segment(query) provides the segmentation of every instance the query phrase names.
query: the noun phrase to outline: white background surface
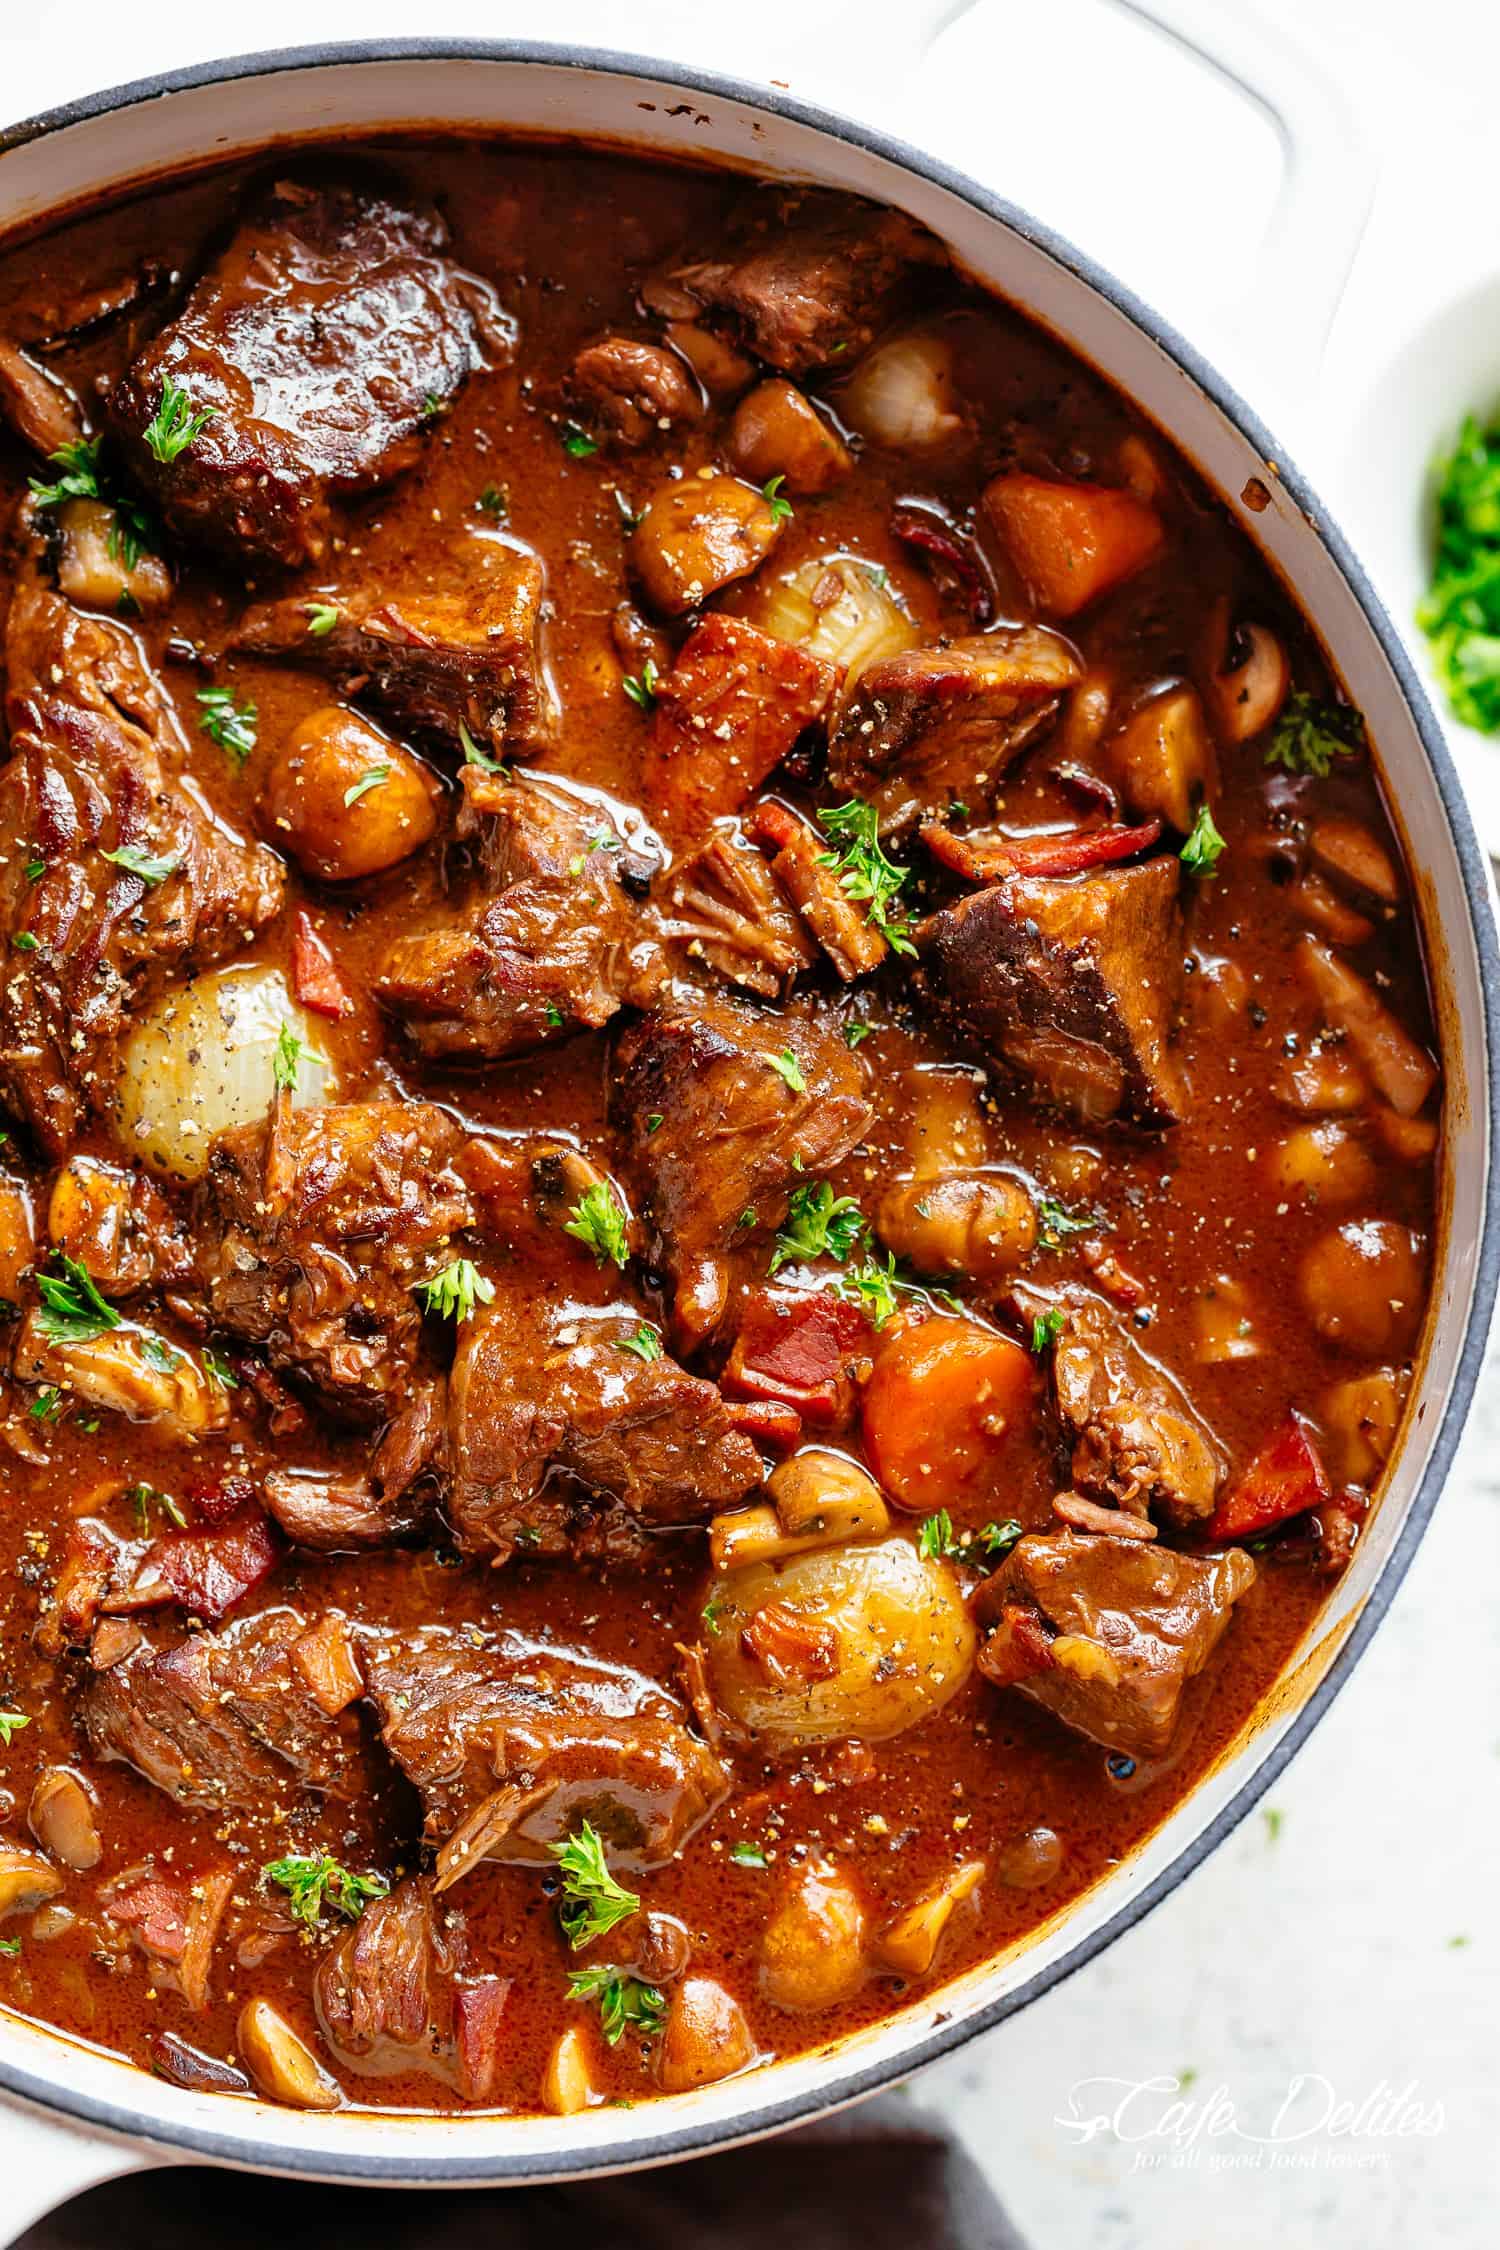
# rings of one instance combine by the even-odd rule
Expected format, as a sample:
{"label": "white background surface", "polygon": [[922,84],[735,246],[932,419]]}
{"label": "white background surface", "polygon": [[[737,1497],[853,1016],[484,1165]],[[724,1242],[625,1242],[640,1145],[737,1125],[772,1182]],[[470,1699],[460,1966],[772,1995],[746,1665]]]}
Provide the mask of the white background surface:
{"label": "white background surface", "polygon": [[[1493,2250],[1500,2169],[1500,1938],[1493,1913],[1500,1839],[1500,1377],[1493,1374],[1448,1493],[1394,1610],[1350,1687],[1273,1794],[1274,1821],[1258,1814],[1149,1921],[1021,2018],[925,2076],[910,2098],[955,2115],[1035,2250],[1266,2250]],[[197,0],[152,0],[147,8],[0,0],[0,114],[15,119],[82,92],[234,49],[385,35],[578,36],[790,80],[797,91],[870,116],[1010,194],[1119,271],[1239,377],[1337,511],[1358,519],[1362,492],[1383,473],[1379,442],[1351,463],[1342,444],[1376,368],[1415,321],[1466,279],[1500,268],[1494,89],[1500,85],[1500,4],[1489,0],[1263,0],[1265,11],[1319,51],[1355,100],[1385,160],[1373,219],[1316,387],[1297,398],[1299,338],[1279,332],[1275,300],[1252,307],[1240,334],[1225,325],[1275,186],[1276,144],[1263,122],[1097,0],[981,0],[917,72],[900,50],[909,12],[877,0],[856,8],[828,0],[664,0],[629,10],[597,0],[438,0],[418,11],[389,0],[267,0],[235,25]],[[1126,2086],[1186,2079],[1178,2135],[1161,2130],[1168,2096],[1143,2095],[1126,2110],[1126,2131],[1083,2136],[1057,2119],[1110,2111]],[[859,27],[838,68],[819,64],[815,32],[842,19]],[[1307,2129],[1335,2101],[1352,2113],[1345,2130]],[[1300,2080],[1278,2145],[1274,2119]]]}

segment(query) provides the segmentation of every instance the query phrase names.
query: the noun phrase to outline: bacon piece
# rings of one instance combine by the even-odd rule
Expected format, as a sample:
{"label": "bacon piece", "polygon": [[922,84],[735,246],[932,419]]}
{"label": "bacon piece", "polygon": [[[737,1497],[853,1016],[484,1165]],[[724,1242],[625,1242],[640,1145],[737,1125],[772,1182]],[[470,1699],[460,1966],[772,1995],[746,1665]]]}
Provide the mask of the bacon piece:
{"label": "bacon piece", "polygon": [[868,1358],[869,1333],[861,1307],[826,1292],[811,1293],[763,1288],[750,1293],[720,1385],[727,1395],[777,1402],[794,1410],[801,1419],[827,1429],[843,1426],[852,1416],[855,1399],[855,1370],[860,1360]]}
{"label": "bacon piece", "polygon": [[960,835],[938,822],[925,823],[919,833],[938,861],[966,881],[987,884],[1017,873],[1059,879],[1099,866],[1136,858],[1157,843],[1163,824],[1155,818],[1135,826],[1113,823],[1060,833],[1006,835],[992,832]]}
{"label": "bacon piece", "polygon": [[975,548],[959,531],[929,508],[902,501],[894,505],[889,527],[896,538],[939,565],[954,581],[976,627],[991,622],[995,608],[993,586]]}
{"label": "bacon piece", "polygon": [[330,951],[307,913],[299,908],[295,918],[292,942],[292,977],[294,994],[299,1004],[317,1014],[335,1020],[353,1012],[354,1003],[345,989]]}

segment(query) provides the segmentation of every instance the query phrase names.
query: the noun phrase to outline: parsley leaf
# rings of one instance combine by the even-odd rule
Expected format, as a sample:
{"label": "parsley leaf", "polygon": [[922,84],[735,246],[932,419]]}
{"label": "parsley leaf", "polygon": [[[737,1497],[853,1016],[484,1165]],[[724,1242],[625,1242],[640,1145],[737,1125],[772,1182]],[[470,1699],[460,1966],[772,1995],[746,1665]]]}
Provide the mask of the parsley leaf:
{"label": "parsley leaf", "polygon": [[351,807],[367,794],[380,788],[389,780],[392,769],[390,762],[380,762],[366,769],[359,779],[344,792],[343,801],[346,808]]}
{"label": "parsley leaf", "polygon": [[325,637],[332,632],[340,620],[341,612],[338,605],[326,602],[311,601],[301,605],[309,620],[308,631],[311,637],[320,638]]}
{"label": "parsley leaf", "polygon": [[163,382],[161,398],[155,415],[144,431],[144,442],[159,464],[169,465],[191,446],[220,411],[217,407],[209,407],[196,414],[191,413],[188,392],[168,376]]}
{"label": "parsley leaf", "polygon": [[352,1873],[326,1854],[320,1855],[292,1855],[263,1865],[261,1881],[272,1883],[288,1891],[291,1915],[310,1929],[315,1926],[329,1907],[352,1921],[358,1919],[367,1904],[388,1894],[390,1884],[382,1875]]}
{"label": "parsley leaf", "polygon": [[311,1057],[311,1049],[293,1030],[290,1024],[283,1023],[279,1032],[273,1059],[273,1075],[276,1088],[295,1093],[303,1064]]}
{"label": "parsley leaf", "polygon": [[490,483],[481,491],[475,504],[478,509],[498,521],[504,519],[509,513],[509,496],[505,490]]}
{"label": "parsley leaf", "polygon": [[200,1355],[206,1373],[214,1386],[222,1391],[231,1391],[239,1388],[239,1380],[228,1361],[212,1348],[205,1347]]}
{"label": "parsley leaf", "polygon": [[61,1415],[65,1404],[63,1393],[57,1385],[48,1384],[41,1387],[28,1409],[29,1417],[43,1422],[55,1420]]}
{"label": "parsley leaf", "polygon": [[625,1214],[608,1183],[600,1181],[591,1185],[573,1207],[562,1231],[591,1248],[599,1266],[611,1260],[622,1269],[627,1265],[629,1255]]}
{"label": "parsley leaf", "polygon": [[62,1275],[40,1273],[36,1281],[44,1306],[37,1316],[37,1325],[47,1342],[64,1345],[90,1341],[120,1325],[120,1314],[101,1295],[86,1268],[64,1252],[56,1252]]}
{"label": "parsley leaf", "polygon": [[648,710],[655,703],[660,682],[660,676],[654,660],[648,656],[639,675],[626,675],[621,682],[626,696],[642,710]]}
{"label": "parsley leaf", "polygon": [[910,872],[889,859],[880,845],[876,807],[856,797],[841,806],[819,810],[817,821],[836,849],[819,856],[819,864],[837,869],[840,886],[852,901],[866,905],[866,919],[898,955],[915,956],[909,918],[899,911],[897,900]]}
{"label": "parsley leaf", "polygon": [[792,1259],[807,1260],[827,1255],[843,1263],[848,1259],[865,1231],[865,1219],[855,1198],[834,1195],[831,1183],[826,1180],[797,1188],[789,1199],[786,1222],[777,1236],[769,1270],[772,1275]]}
{"label": "parsley leaf", "polygon": [[1180,862],[1189,873],[1201,879],[1216,877],[1219,860],[1225,849],[1225,840],[1217,829],[1208,805],[1204,803],[1199,806],[1192,830],[1179,853]]}
{"label": "parsley leaf", "polygon": [[165,882],[180,864],[180,854],[161,856],[152,855],[141,846],[128,844],[111,851],[104,851],[101,856],[107,861],[136,876],[148,886],[154,888]]}
{"label": "parsley leaf", "polygon": [[1065,1329],[1067,1317],[1063,1308],[1054,1306],[1033,1318],[1030,1347],[1033,1354],[1040,1356],[1054,1343]]}
{"label": "parsley leaf", "polygon": [[470,1259],[458,1259],[450,1263],[423,1283],[416,1285],[415,1293],[423,1302],[427,1311],[443,1318],[452,1317],[460,1326],[471,1318],[477,1304],[489,1304],[495,1297],[495,1285],[478,1271]]}
{"label": "parsley leaf", "polygon": [[493,758],[480,749],[464,723],[459,721],[458,731],[465,764],[471,764],[486,772],[499,774],[505,771],[503,762]]}
{"label": "parsley leaf", "polygon": [[659,1331],[643,1321],[631,1336],[619,1340],[617,1348],[636,1357],[649,1364],[660,1360],[663,1355],[663,1345]]}
{"label": "parsley leaf", "polygon": [[874,1035],[876,1027],[868,1023],[851,1021],[845,1025],[843,1034],[846,1045],[852,1050],[856,1050],[864,1040]]}
{"label": "parsley leaf", "polygon": [[634,2027],[648,2040],[659,2033],[666,2019],[666,1999],[659,1989],[618,1968],[600,1966],[569,1972],[569,1997],[575,1999],[598,1999],[603,2036],[610,2047],[618,2044],[627,2027]]}
{"label": "parsley leaf", "polygon": [[806,1081],[799,1061],[792,1048],[788,1046],[776,1054],[764,1053],[762,1057],[777,1073],[792,1092],[799,1094],[806,1092]]}
{"label": "parsley leaf", "polygon": [[1455,716],[1486,733],[1500,728],[1500,427],[1483,425],[1472,415],[1466,418],[1451,453],[1438,463],[1438,540],[1431,587],[1417,610],[1417,622],[1429,639],[1436,668]]}
{"label": "parsley leaf", "polygon": [[590,457],[599,451],[598,443],[575,422],[569,421],[561,425],[561,441],[565,452],[572,458],[579,459]]}
{"label": "parsley leaf", "polygon": [[640,1896],[619,1884],[608,1871],[602,1840],[586,1819],[576,1833],[547,1847],[558,1861],[562,1878],[563,1897],[558,1909],[559,1921],[572,1949],[577,1950],[640,1909]]}
{"label": "parsley leaf", "polygon": [[778,474],[770,479],[761,489],[761,496],[768,505],[774,522],[779,523],[793,518],[794,512],[792,504],[783,494],[781,489],[785,481],[784,474]]}
{"label": "parsley leaf", "polygon": [[918,1537],[918,1552],[927,1559],[939,1559],[951,1557],[959,1550],[959,1544],[954,1532],[951,1516],[946,1509],[922,1521]]}
{"label": "parsley leaf", "polygon": [[1097,1230],[1099,1223],[1092,1214],[1079,1215],[1072,1212],[1060,1201],[1052,1197],[1042,1196],[1036,1206],[1038,1228],[1037,1243],[1042,1250],[1053,1251],[1059,1249],[1067,1238]]}
{"label": "parsley leaf", "polygon": [[240,706],[231,691],[217,688],[197,692],[196,700],[200,707],[199,725],[201,730],[234,760],[237,765],[243,766],[255,748],[257,737],[257,706],[249,701]]}
{"label": "parsley leaf", "polygon": [[765,1853],[759,1846],[746,1842],[739,1842],[731,1847],[729,1857],[734,1864],[757,1869],[765,1869],[769,1864]]}
{"label": "parsley leaf", "polygon": [[859,1266],[836,1278],[831,1285],[835,1293],[849,1301],[861,1304],[877,1334],[897,1312],[899,1294],[920,1294],[914,1287],[897,1276],[894,1253],[889,1253],[884,1264],[875,1256],[867,1254]]}
{"label": "parsley leaf", "polygon": [[19,1937],[0,1939],[0,1956],[11,1957],[17,1956],[21,1951],[21,1941]]}
{"label": "parsley leaf", "polygon": [[27,1727],[32,1721],[28,1715],[13,1710],[0,1710],[0,1746],[8,1747],[15,1733]]}
{"label": "parsley leaf", "polygon": [[47,458],[64,472],[50,486],[35,477],[28,480],[29,488],[39,508],[55,508],[72,499],[93,499],[111,508],[115,514],[106,545],[111,558],[119,558],[127,572],[134,569],[143,552],[154,550],[157,539],[156,528],[149,514],[130,497],[116,497],[109,489],[101,468],[102,438],[69,442]]}
{"label": "parsley leaf", "polygon": [[153,1511],[159,1510],[178,1529],[187,1529],[187,1517],[174,1497],[146,1482],[141,1482],[127,1489],[121,1496],[133,1512],[139,1534],[144,1538],[150,1534]]}
{"label": "parsley leaf", "polygon": [[1265,764],[1326,779],[1335,758],[1353,756],[1365,746],[1365,730],[1362,715],[1351,706],[1321,703],[1300,691],[1289,696],[1274,727],[1264,755]]}
{"label": "parsley leaf", "polygon": [[1002,1523],[990,1522],[984,1526],[978,1537],[985,1548],[987,1561],[993,1566],[1005,1557],[1024,1535],[1024,1527],[1014,1519],[1008,1519]]}

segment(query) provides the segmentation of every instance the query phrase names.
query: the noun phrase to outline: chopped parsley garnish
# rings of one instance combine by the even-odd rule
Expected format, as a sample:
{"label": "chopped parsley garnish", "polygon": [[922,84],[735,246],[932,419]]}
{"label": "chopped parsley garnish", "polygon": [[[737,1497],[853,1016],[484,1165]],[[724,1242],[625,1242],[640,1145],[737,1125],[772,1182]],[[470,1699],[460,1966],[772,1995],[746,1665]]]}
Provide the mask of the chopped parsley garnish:
{"label": "chopped parsley garnish", "polygon": [[352,1921],[359,1918],[367,1904],[388,1894],[389,1882],[381,1875],[352,1873],[326,1854],[322,1855],[292,1855],[263,1865],[261,1879],[287,1890],[292,1917],[312,1929],[326,1910],[330,1908]]}
{"label": "chopped parsley garnish", "polygon": [[626,534],[633,532],[643,520],[644,512],[635,510],[619,486],[613,488],[613,494]]}
{"label": "chopped parsley garnish", "polygon": [[160,401],[155,415],[144,431],[144,442],[157,461],[168,466],[193,444],[207,426],[219,414],[219,408],[211,406],[195,414],[191,410],[187,390],[168,377],[164,379]]}
{"label": "chopped parsley garnish", "polygon": [[479,510],[499,521],[508,516],[510,504],[508,492],[492,484],[486,486],[480,493],[475,504]]}
{"label": "chopped parsley garnish", "polygon": [[419,419],[424,422],[431,422],[437,420],[448,412],[448,402],[431,390],[425,394]]}
{"label": "chopped parsley garnish", "polygon": [[1322,703],[1299,691],[1289,696],[1273,729],[1263,758],[1266,765],[1326,779],[1335,758],[1356,755],[1365,745],[1363,716],[1351,706]]}
{"label": "chopped parsley garnish", "polygon": [[853,1051],[866,1039],[874,1035],[876,1027],[870,1024],[861,1022],[850,1022],[845,1025],[843,1034],[846,1045]]}
{"label": "chopped parsley garnish", "polygon": [[234,760],[237,765],[243,766],[255,748],[257,737],[257,708],[253,701],[240,705],[230,690],[216,688],[197,692],[196,699],[200,707],[199,725],[201,730]]}
{"label": "chopped parsley garnish", "polygon": [[344,792],[343,801],[346,808],[351,807],[367,794],[382,787],[390,778],[392,767],[389,762],[381,762],[371,766]]}
{"label": "chopped parsley garnish", "polygon": [[102,438],[67,443],[48,457],[64,473],[49,485],[33,477],[28,486],[39,507],[56,508],[73,499],[94,499],[113,509],[115,518],[106,544],[111,558],[120,560],[127,572],[134,569],[142,553],[154,549],[157,532],[149,514],[129,497],[116,498],[107,488],[101,469]]}
{"label": "chopped parsley garnish", "polygon": [[294,1093],[298,1084],[303,1063],[311,1057],[311,1049],[292,1029],[290,1025],[284,1023],[280,1029],[273,1058],[273,1075],[276,1088]]}
{"label": "chopped parsley garnish", "polygon": [[799,1061],[791,1047],[787,1046],[777,1054],[765,1053],[763,1058],[777,1073],[792,1092],[799,1094],[806,1092],[806,1081]]}
{"label": "chopped parsley garnish", "polygon": [[592,1249],[597,1263],[601,1266],[610,1261],[622,1269],[627,1265],[629,1254],[625,1213],[608,1183],[600,1181],[590,1186],[572,1209],[563,1231]]}
{"label": "chopped parsley garnish", "polygon": [[745,1842],[739,1842],[732,1846],[729,1855],[732,1862],[740,1866],[764,1870],[769,1865],[765,1852],[758,1846]]}
{"label": "chopped parsley garnish", "polygon": [[1067,1317],[1062,1307],[1051,1307],[1044,1313],[1034,1316],[1032,1323],[1030,1348],[1035,1355],[1040,1356],[1054,1343],[1065,1329]]}
{"label": "chopped parsley garnish", "polygon": [[214,1386],[222,1391],[231,1391],[239,1388],[239,1380],[228,1361],[212,1348],[205,1348],[200,1355],[207,1375]]}
{"label": "chopped parsley garnish", "polygon": [[20,931],[15,934],[11,941],[14,949],[29,953],[39,950],[39,941],[31,931]]}
{"label": "chopped parsley garnish", "polygon": [[158,1511],[179,1529],[187,1529],[187,1517],[174,1497],[146,1482],[141,1482],[127,1489],[122,1497],[133,1513],[138,1531],[143,1538],[150,1535],[153,1512]]}
{"label": "chopped parsley garnish", "polygon": [[164,856],[152,855],[139,845],[127,844],[115,850],[103,852],[101,856],[108,862],[137,877],[149,887],[156,887],[165,882],[180,864],[180,853]]}
{"label": "chopped parsley garnish", "polygon": [[617,1348],[638,1358],[648,1364],[658,1361],[663,1355],[663,1346],[660,1333],[653,1327],[642,1321],[631,1336],[619,1340]]}
{"label": "chopped parsley garnish", "polygon": [[949,1511],[942,1510],[922,1522],[918,1537],[918,1551],[924,1558],[941,1559],[950,1557],[960,1550]]}
{"label": "chopped parsley garnish", "polygon": [[626,675],[621,682],[626,696],[642,710],[648,710],[655,703],[660,680],[658,669],[653,659],[647,656],[639,675]]}
{"label": "chopped parsley garnish", "polygon": [[640,1896],[619,1884],[610,1874],[605,1859],[603,1841],[585,1819],[575,1834],[548,1847],[560,1865],[563,1896],[558,1909],[559,1922],[573,1951],[604,1935],[618,1923],[639,1910]]}
{"label": "chopped parsley garnish", "polygon": [[1431,586],[1417,610],[1417,621],[1430,642],[1435,665],[1454,715],[1486,733],[1500,728],[1500,426],[1483,426],[1475,416],[1466,417],[1451,453],[1438,464],[1438,541]]}
{"label": "chopped parsley garnish", "polygon": [[158,1335],[148,1334],[141,1345],[142,1356],[150,1366],[160,1372],[172,1372],[182,1364],[185,1355]]}
{"label": "chopped parsley garnish", "polygon": [[593,438],[575,422],[568,421],[561,425],[561,441],[565,452],[572,458],[581,459],[594,455],[599,449],[597,441]]}
{"label": "chopped parsley garnish", "polygon": [[341,611],[336,604],[313,601],[301,605],[308,618],[308,632],[311,637],[322,638],[331,633],[340,621]]}
{"label": "chopped parsley garnish", "polygon": [[665,2021],[667,2003],[661,1991],[619,1968],[600,1966],[569,1972],[569,1998],[598,2000],[603,2036],[610,2047],[618,2044],[627,2028],[633,2028],[649,2039],[659,2033]]}
{"label": "chopped parsley garnish", "polygon": [[1225,849],[1225,840],[1217,829],[1208,804],[1199,805],[1192,830],[1178,854],[1182,865],[1191,874],[1203,880],[1216,876],[1219,861]]}
{"label": "chopped parsley garnish", "polygon": [[792,519],[794,512],[792,504],[783,494],[781,489],[785,481],[784,474],[778,474],[770,479],[762,488],[762,497],[769,507],[773,520],[778,523]]}
{"label": "chopped parsley garnish", "polygon": [[13,1710],[0,1710],[0,1746],[8,1747],[15,1733],[27,1727],[32,1721],[28,1715]]}
{"label": "chopped parsley garnish", "polygon": [[718,1620],[724,1604],[723,1596],[715,1596],[701,1610],[701,1619],[706,1629],[710,1634],[717,1635],[721,1629]]}
{"label": "chopped parsley garnish", "polygon": [[990,1568],[999,1561],[1023,1535],[1023,1528],[1011,1518],[1002,1524],[989,1522],[978,1533],[956,1533],[949,1512],[943,1510],[924,1520],[918,1534],[918,1550],[924,1557],[964,1562],[979,1568]]}
{"label": "chopped parsley garnish", "polygon": [[566,1019],[561,1008],[554,1004],[548,1004],[545,1013],[545,1019],[550,1028],[558,1029],[564,1025]]}
{"label": "chopped parsley garnish", "polygon": [[422,1300],[427,1311],[441,1318],[451,1318],[461,1325],[472,1317],[477,1304],[489,1304],[495,1297],[495,1284],[482,1275],[471,1259],[456,1259],[415,1288],[415,1294]]}
{"label": "chopped parsley garnish", "polygon": [[21,1951],[21,1941],[19,1937],[0,1939],[0,1955],[7,1957],[17,1956]]}
{"label": "chopped parsley garnish", "polygon": [[46,873],[48,864],[46,860],[40,857],[36,857],[26,862],[23,871],[26,880],[35,884]]}
{"label": "chopped parsley garnish", "polygon": [[502,761],[492,758],[477,745],[464,722],[460,721],[458,730],[465,763],[474,765],[483,771],[497,774],[505,771]]}
{"label": "chopped parsley garnish", "polygon": [[867,1255],[860,1265],[835,1278],[831,1288],[847,1300],[861,1304],[877,1333],[898,1310],[898,1295],[919,1293],[896,1275],[895,1253],[889,1253],[884,1264],[875,1256]]}
{"label": "chopped parsley garnish", "polygon": [[792,1259],[807,1260],[827,1255],[842,1263],[849,1258],[865,1231],[865,1219],[855,1198],[835,1195],[831,1183],[826,1180],[797,1188],[790,1197],[786,1221],[778,1233],[769,1269],[772,1275]]}
{"label": "chopped parsley garnish", "polygon": [[991,1522],[985,1525],[978,1536],[978,1543],[984,1545],[987,1563],[994,1565],[1003,1559],[1024,1535],[1024,1527],[1014,1519],[1008,1519],[1002,1523]]}
{"label": "chopped parsley garnish", "polygon": [[898,909],[897,900],[910,872],[891,861],[880,846],[876,807],[856,797],[840,806],[818,811],[817,821],[836,849],[820,856],[819,864],[837,869],[840,887],[853,902],[865,904],[867,920],[897,954],[914,955],[910,920]]}
{"label": "chopped parsley garnish", "polygon": [[651,1113],[646,1121],[647,1136],[654,1135],[664,1122],[664,1113]]}
{"label": "chopped parsley garnish", "polygon": [[44,1422],[58,1419],[64,1408],[64,1395],[57,1385],[43,1385],[28,1409],[29,1417]]}
{"label": "chopped parsley garnish", "polygon": [[90,1341],[120,1325],[120,1313],[103,1298],[85,1267],[64,1252],[56,1252],[61,1274],[38,1273],[37,1284],[43,1303],[36,1322],[46,1341],[63,1346]]}
{"label": "chopped parsley garnish", "polygon": [[1037,1203],[1038,1246],[1044,1250],[1058,1250],[1067,1238],[1097,1230],[1098,1222],[1092,1215],[1081,1215],[1071,1212],[1060,1200],[1044,1195]]}

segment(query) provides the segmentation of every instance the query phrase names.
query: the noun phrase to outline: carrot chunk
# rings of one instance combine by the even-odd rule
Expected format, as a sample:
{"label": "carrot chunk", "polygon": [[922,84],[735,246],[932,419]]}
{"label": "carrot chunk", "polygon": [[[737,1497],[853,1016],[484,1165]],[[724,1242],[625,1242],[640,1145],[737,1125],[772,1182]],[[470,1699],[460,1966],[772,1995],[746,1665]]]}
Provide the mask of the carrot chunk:
{"label": "carrot chunk", "polygon": [[1225,1495],[1205,1527],[1207,1538],[1216,1541],[1251,1538],[1282,1522],[1326,1503],[1331,1495],[1328,1476],[1307,1426],[1298,1415],[1290,1413]]}
{"label": "carrot chunk", "polygon": [[995,478],[985,489],[981,502],[1040,611],[1057,618],[1069,618],[1155,559],[1165,540],[1157,512],[1128,491],[1092,484],[1061,484],[1018,472]]}
{"label": "carrot chunk", "polygon": [[941,1318],[906,1327],[885,1342],[863,1396],[863,1429],[869,1459],[880,1484],[899,1505],[922,1513],[980,1503],[992,1497],[1006,1436],[1035,1401],[1037,1376],[1033,1359],[1020,1345],[967,1321]]}

